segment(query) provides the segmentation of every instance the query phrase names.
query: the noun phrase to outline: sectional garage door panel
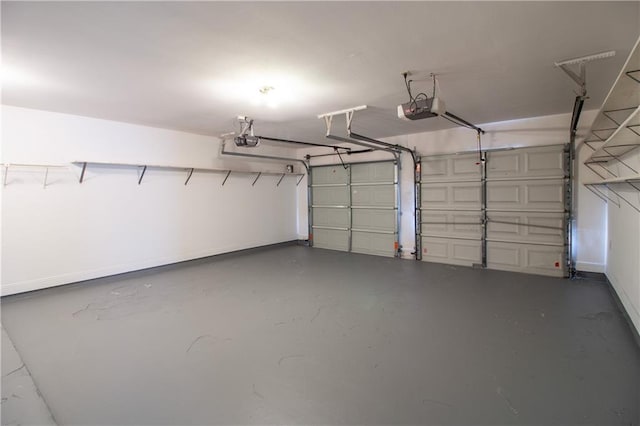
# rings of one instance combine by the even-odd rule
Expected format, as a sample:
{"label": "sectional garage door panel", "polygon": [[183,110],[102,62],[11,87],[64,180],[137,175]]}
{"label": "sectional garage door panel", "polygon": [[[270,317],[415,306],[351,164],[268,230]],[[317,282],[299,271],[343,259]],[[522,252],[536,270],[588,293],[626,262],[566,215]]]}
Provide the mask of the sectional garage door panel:
{"label": "sectional garage door panel", "polygon": [[480,210],[481,206],[481,186],[480,182],[449,182],[433,183],[422,183],[421,198],[421,205],[423,209],[432,210]]}
{"label": "sectional garage door panel", "polygon": [[493,269],[537,274],[561,277],[564,276],[564,270],[562,266],[566,263],[566,252],[563,246],[556,246],[536,245],[519,243],[497,242],[488,241],[487,246],[487,267]]}
{"label": "sectional garage door panel", "polygon": [[[478,153],[428,157],[423,157],[421,163],[421,212],[422,258],[427,261],[463,265],[481,264],[484,251],[487,268],[557,276],[563,276],[566,272],[568,214],[566,210],[568,198],[567,160],[565,145],[499,150],[484,153],[486,169],[484,180]],[[483,229],[483,217],[487,221]]]}
{"label": "sectional garage door panel", "polygon": [[352,226],[353,230],[369,230],[379,232],[395,233],[397,228],[396,211],[387,209],[383,210],[377,209],[352,209]]}
{"label": "sectional garage door panel", "polygon": [[490,218],[487,225],[488,240],[542,244],[560,246],[564,246],[565,235],[564,237],[565,216],[564,213],[506,212],[491,212],[489,215]]}
{"label": "sectional garage door panel", "polygon": [[314,226],[327,228],[330,227],[348,229],[350,222],[348,209],[344,208],[337,208],[315,207],[312,213]]}
{"label": "sectional garage door panel", "polygon": [[357,164],[352,165],[351,178],[351,184],[366,183],[391,183],[395,182],[395,168],[392,162],[381,162],[379,163]]}
{"label": "sectional garage door panel", "polygon": [[313,206],[348,206],[350,202],[349,188],[345,185],[343,186],[313,186]]}
{"label": "sectional garage door panel", "polygon": [[452,181],[472,181],[479,182],[481,178],[481,170],[478,163],[478,158],[477,154],[464,154],[460,155],[431,157],[423,157],[421,165],[422,182],[426,182],[435,181],[439,182]]}
{"label": "sectional garage door panel", "polygon": [[520,148],[511,150],[497,151],[492,151],[487,154],[487,179],[507,178],[511,179],[516,178],[560,177],[561,178],[565,176],[564,145],[551,146],[531,148]]}
{"label": "sectional garage door panel", "polygon": [[558,211],[563,212],[565,204],[565,191],[563,179],[544,179],[546,180],[502,181],[487,181],[487,211],[495,210],[536,211]]}
{"label": "sectional garage door panel", "polygon": [[464,154],[432,157],[423,157],[421,163],[421,227],[422,259],[426,261],[469,266],[481,262],[481,217],[482,197],[481,172],[477,154]]}
{"label": "sectional garage door panel", "polygon": [[395,162],[383,162],[365,163],[346,165],[312,167],[312,213],[313,245],[317,247],[387,256],[395,256],[397,248],[398,222],[397,199],[397,170]]}
{"label": "sectional garage door panel", "polygon": [[394,245],[395,241],[395,236],[392,234],[386,234],[366,232],[361,232],[354,229],[352,232],[352,252],[392,257],[395,255]]}
{"label": "sectional garage door panel", "polygon": [[528,148],[491,152],[487,153],[487,181],[486,185],[487,203],[487,268],[498,269],[556,276],[566,275],[567,240],[566,235],[568,215],[565,211],[568,197],[567,160],[564,145]]}
{"label": "sectional garage door panel", "polygon": [[375,185],[358,185],[352,184],[351,191],[351,195],[352,207],[385,207],[394,210],[396,202],[396,187],[392,182],[391,184]]}
{"label": "sectional garage door panel", "polygon": [[335,250],[347,251],[349,247],[349,239],[350,213],[349,207],[350,202],[349,175],[349,170],[341,166],[325,166],[312,168],[312,207],[311,216],[313,245],[317,247]]}
{"label": "sectional garage door panel", "polygon": [[314,229],[313,242],[314,247],[344,251],[348,251],[349,247],[349,233],[347,230],[325,229]]}
{"label": "sectional garage door panel", "polygon": [[481,223],[481,216],[480,212],[469,212],[465,211],[461,212],[451,211],[422,211],[422,235],[428,236],[460,238],[480,239],[482,234]]}
{"label": "sectional garage door panel", "polygon": [[346,169],[341,165],[339,166],[330,166],[314,167],[312,170],[312,181],[313,185],[347,184],[349,179],[348,176],[348,169]]}
{"label": "sectional garage door panel", "polygon": [[421,259],[424,261],[449,264],[466,266],[470,266],[481,262],[481,240],[446,238],[423,236],[422,241],[423,254]]}
{"label": "sectional garage door panel", "polygon": [[391,257],[396,255],[397,231],[397,176],[396,165],[392,162],[353,164],[351,172],[351,212],[352,216],[351,231],[351,251],[359,253],[372,254]]}

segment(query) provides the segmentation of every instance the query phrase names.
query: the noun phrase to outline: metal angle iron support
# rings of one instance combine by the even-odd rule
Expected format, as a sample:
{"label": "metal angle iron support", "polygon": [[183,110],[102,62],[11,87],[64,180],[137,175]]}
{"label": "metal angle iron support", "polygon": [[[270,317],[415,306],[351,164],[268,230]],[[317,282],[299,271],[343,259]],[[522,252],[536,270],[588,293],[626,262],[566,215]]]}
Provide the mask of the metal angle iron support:
{"label": "metal angle iron support", "polygon": [[82,168],[81,173],[79,179],[79,183],[83,183],[84,178],[87,166],[87,162],[84,162]]}
{"label": "metal angle iron support", "polygon": [[252,187],[255,186],[256,182],[258,181],[262,174],[262,172],[258,172],[257,175],[252,184]]}
{"label": "metal angle iron support", "polygon": [[191,178],[193,174],[194,170],[194,168],[191,168],[184,183],[185,187],[187,185]]}
{"label": "metal angle iron support", "polygon": [[222,182],[221,186],[224,186],[231,173],[231,170],[228,170],[225,177]]}
{"label": "metal angle iron support", "polygon": [[141,173],[138,180],[138,185],[140,185],[142,181],[148,166],[144,165]]}

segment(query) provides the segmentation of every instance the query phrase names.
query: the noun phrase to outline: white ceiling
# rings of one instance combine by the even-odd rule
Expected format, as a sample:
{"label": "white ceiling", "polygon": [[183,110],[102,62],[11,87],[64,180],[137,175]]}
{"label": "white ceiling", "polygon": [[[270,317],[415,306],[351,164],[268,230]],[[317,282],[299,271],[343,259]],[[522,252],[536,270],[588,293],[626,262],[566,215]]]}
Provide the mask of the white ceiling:
{"label": "white ceiling", "polygon": [[[234,117],[242,113],[256,119],[256,132],[262,135],[323,141],[324,125],[315,115],[364,104],[373,108],[355,116],[354,129],[376,138],[452,126],[442,118],[403,123],[395,117],[395,105],[408,100],[401,74],[404,70],[438,73],[440,94],[450,111],[476,124],[572,111],[575,86],[569,78],[553,65],[554,61],[610,50],[618,52],[614,58],[588,63],[589,108],[598,108],[640,32],[640,2],[188,2],[2,2],[2,49],[3,71],[21,72],[21,79],[3,81],[2,103],[122,121],[212,135],[234,130]],[[253,93],[258,97],[256,84],[273,85],[275,92],[292,91],[293,98],[274,108],[252,105]],[[431,90],[429,81],[414,83],[415,90]]]}

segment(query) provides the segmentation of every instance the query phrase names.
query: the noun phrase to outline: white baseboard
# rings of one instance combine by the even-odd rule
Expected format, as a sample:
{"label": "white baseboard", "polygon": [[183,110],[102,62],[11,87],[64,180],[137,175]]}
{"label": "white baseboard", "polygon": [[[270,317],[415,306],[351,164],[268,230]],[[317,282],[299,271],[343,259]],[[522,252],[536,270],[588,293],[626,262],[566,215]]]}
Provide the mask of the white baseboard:
{"label": "white baseboard", "polygon": [[575,266],[578,271],[590,272],[599,273],[604,273],[605,271],[605,265],[600,263],[591,262],[587,262],[577,261]]}

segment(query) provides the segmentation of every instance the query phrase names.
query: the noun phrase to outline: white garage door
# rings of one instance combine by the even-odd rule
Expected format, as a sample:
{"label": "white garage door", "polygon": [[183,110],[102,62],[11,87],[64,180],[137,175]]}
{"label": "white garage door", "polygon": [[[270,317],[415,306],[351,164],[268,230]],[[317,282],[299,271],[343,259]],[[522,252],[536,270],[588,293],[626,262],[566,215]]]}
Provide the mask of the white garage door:
{"label": "white garage door", "polygon": [[486,192],[487,206],[487,267],[494,269],[508,270],[556,276],[564,276],[567,272],[567,246],[566,237],[568,217],[567,209],[568,197],[567,158],[564,145],[543,147],[487,152]]}
{"label": "white garage door", "polygon": [[[422,259],[426,261],[470,266],[485,264],[487,268],[557,276],[567,276],[567,234],[569,189],[567,152],[564,145],[492,151],[484,153],[486,164],[484,178],[478,154],[422,157],[421,210]],[[484,217],[486,221],[486,230],[481,226]]]}
{"label": "white garage door", "polygon": [[421,224],[422,260],[435,262],[470,266],[481,263],[481,239],[482,235],[481,222],[481,167],[478,163],[478,154],[464,154],[447,156],[423,157],[421,163]]}
{"label": "white garage door", "polygon": [[345,167],[341,165],[312,167],[312,239],[314,247],[386,256],[395,256],[398,248],[398,222],[397,209],[398,201],[397,168],[395,162],[373,162],[367,163],[350,164]]}

